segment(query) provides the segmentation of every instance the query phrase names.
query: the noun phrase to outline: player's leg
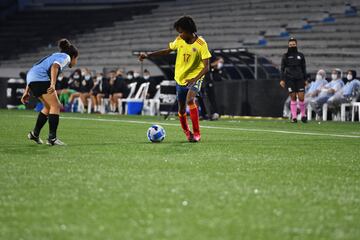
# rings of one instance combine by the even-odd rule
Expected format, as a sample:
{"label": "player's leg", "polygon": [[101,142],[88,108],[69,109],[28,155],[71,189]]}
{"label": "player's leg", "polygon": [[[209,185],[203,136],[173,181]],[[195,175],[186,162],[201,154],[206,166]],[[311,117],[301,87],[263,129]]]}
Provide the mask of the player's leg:
{"label": "player's leg", "polygon": [[188,141],[192,141],[193,137],[193,135],[189,129],[188,122],[187,123],[186,104],[186,97],[188,90],[187,88],[182,86],[176,85],[176,90],[178,105],[178,115],[181,126],[188,140]]}
{"label": "player's leg", "polygon": [[190,115],[192,122],[193,127],[194,139],[196,141],[200,141],[201,137],[200,131],[199,120],[199,115],[198,108],[195,102],[196,95],[198,94],[201,89],[202,80],[199,80],[197,83],[190,87],[190,88],[187,94],[187,96],[186,100],[190,110]]}
{"label": "player's leg", "polygon": [[50,107],[40,96],[39,99],[43,104],[43,109],[39,112],[35,126],[33,130],[28,134],[28,138],[31,140],[35,141],[37,144],[41,144],[44,142],[40,139],[39,135],[41,130],[46,123],[48,119],[49,111]]}
{"label": "player's leg", "polygon": [[302,122],[306,123],[307,121],[306,113],[305,98],[305,81],[303,80],[297,80],[295,84],[297,95],[299,101],[299,105],[301,114],[301,118]]}
{"label": "player's leg", "polygon": [[295,81],[291,79],[286,81],[286,87],[288,90],[290,98],[290,105],[291,117],[291,121],[292,123],[296,123],[297,121],[297,98],[295,90]]}
{"label": "player's leg", "polygon": [[56,94],[57,93],[47,93],[42,95],[42,98],[47,105],[49,105],[49,113],[48,117],[49,127],[49,135],[47,144],[50,145],[66,145],[58,139],[57,138],[57,130],[59,122],[60,107],[60,103]]}
{"label": "player's leg", "polygon": [[306,123],[307,121],[306,112],[305,99],[305,95],[303,91],[299,92],[297,94],[299,100],[299,104],[301,115],[301,119],[303,123]]}

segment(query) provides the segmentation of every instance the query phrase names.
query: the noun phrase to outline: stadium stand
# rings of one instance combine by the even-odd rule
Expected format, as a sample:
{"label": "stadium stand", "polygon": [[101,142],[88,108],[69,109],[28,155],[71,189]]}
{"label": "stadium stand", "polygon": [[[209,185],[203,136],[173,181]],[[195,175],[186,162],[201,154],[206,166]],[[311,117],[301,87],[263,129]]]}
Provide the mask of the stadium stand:
{"label": "stadium stand", "polygon": [[[294,36],[298,39],[301,51],[305,53],[309,72],[315,73],[320,67],[327,69],[338,67],[345,69],[356,68],[360,50],[358,44],[360,35],[357,30],[360,22],[360,17],[356,14],[345,14],[346,6],[343,0],[296,1],[284,0],[245,0],[237,1],[225,0],[221,1],[213,0],[177,1],[158,2],[156,6],[141,3],[121,11],[116,7],[102,10],[93,10],[90,15],[84,10],[65,12],[49,10],[22,12],[5,22],[1,27],[1,34],[2,58],[0,68],[4,69],[21,68],[28,68],[34,60],[54,50],[51,44],[58,36],[51,36],[50,31],[54,24],[58,29],[65,30],[71,29],[72,38],[81,51],[81,65],[95,69],[105,67],[112,68],[121,66],[128,69],[132,69],[140,65],[131,53],[136,50],[151,50],[165,47],[175,34],[172,25],[173,21],[181,15],[186,14],[192,15],[197,21],[200,35],[204,35],[209,44],[209,48],[222,48],[245,47],[258,54],[269,58],[276,64],[280,64],[281,55],[286,49],[288,35]],[[33,49],[35,45],[44,46],[34,52],[22,53],[29,47]],[[27,24],[30,16],[34,19],[38,19],[41,24]],[[69,16],[63,24],[59,25],[59,16],[65,15]],[[347,2],[356,8],[360,6],[358,1],[353,0]],[[31,34],[25,35],[21,29],[32,29]],[[151,69],[148,61],[144,66]],[[8,43],[14,51],[9,51]]]}

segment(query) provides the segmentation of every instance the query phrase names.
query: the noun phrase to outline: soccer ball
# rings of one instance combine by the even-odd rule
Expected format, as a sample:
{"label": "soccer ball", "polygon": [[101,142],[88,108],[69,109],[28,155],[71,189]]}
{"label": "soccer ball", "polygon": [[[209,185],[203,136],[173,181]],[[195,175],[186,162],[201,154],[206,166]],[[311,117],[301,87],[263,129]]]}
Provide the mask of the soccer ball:
{"label": "soccer ball", "polygon": [[166,133],[164,129],[159,125],[154,125],[150,127],[147,132],[147,136],[149,140],[150,141],[156,143],[162,142],[164,139],[166,135]]}

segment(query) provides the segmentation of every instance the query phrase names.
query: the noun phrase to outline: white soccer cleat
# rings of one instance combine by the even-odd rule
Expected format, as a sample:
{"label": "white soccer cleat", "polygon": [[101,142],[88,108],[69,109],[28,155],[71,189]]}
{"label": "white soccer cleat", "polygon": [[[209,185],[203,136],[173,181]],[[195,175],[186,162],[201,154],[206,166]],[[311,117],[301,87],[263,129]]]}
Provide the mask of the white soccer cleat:
{"label": "white soccer cleat", "polygon": [[47,141],[47,145],[53,146],[56,145],[61,146],[65,146],[66,144],[60,140],[56,138],[52,139],[48,139]]}
{"label": "white soccer cleat", "polygon": [[29,140],[31,140],[38,144],[43,144],[43,141],[39,138],[41,137],[36,137],[33,132],[29,132],[28,136],[27,136]]}

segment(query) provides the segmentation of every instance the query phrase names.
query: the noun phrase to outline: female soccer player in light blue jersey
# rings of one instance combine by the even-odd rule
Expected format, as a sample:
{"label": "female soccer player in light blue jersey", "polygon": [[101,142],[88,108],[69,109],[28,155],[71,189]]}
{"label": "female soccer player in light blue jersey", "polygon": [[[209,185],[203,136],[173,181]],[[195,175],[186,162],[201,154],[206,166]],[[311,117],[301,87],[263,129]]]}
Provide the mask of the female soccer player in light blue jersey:
{"label": "female soccer player in light blue jersey", "polygon": [[68,65],[70,68],[77,64],[78,55],[79,55],[77,48],[66,39],[61,39],[58,44],[60,51],[52,54],[43,58],[32,67],[27,74],[27,86],[21,100],[25,105],[28,101],[30,93],[41,101],[44,106],[38,116],[34,129],[28,134],[28,138],[39,144],[43,143],[39,136],[41,130],[48,119],[49,123],[49,136],[47,142],[48,145],[66,145],[58,139],[56,134],[59,121],[60,105],[55,89],[56,81],[59,73]]}

